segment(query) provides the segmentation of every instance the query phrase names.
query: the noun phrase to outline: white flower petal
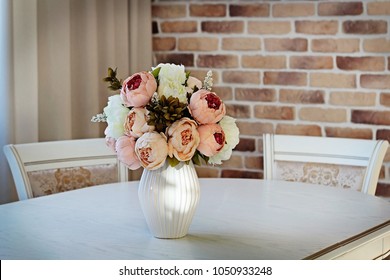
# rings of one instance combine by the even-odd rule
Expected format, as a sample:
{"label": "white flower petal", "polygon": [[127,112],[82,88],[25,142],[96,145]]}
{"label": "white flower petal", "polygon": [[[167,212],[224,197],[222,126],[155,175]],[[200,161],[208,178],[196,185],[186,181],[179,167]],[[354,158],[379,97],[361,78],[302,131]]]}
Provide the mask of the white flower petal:
{"label": "white flower petal", "polygon": [[225,139],[226,143],[219,153],[209,158],[209,163],[212,164],[222,164],[222,161],[228,160],[231,156],[232,155],[232,151],[236,146],[239,142],[239,130],[235,122],[235,119],[229,116],[224,116],[220,122],[219,123],[221,126],[225,134]]}

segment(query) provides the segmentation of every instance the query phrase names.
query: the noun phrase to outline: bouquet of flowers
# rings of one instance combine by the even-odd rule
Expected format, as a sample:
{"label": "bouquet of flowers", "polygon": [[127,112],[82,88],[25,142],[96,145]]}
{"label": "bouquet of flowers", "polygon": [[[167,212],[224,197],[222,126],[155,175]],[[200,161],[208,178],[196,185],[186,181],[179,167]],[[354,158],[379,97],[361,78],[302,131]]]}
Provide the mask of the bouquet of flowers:
{"label": "bouquet of flowers", "polygon": [[233,150],[239,141],[239,131],[233,118],[226,115],[225,105],[215,92],[211,92],[212,82],[212,71],[208,72],[203,83],[186,72],[183,65],[167,64],[160,64],[148,71],[143,71],[132,75],[123,81],[118,80],[116,70],[108,68],[108,76],[104,80],[110,84],[109,88],[120,93],[108,97],[108,103],[102,113],[92,117],[92,122],[108,122],[105,131],[107,145],[117,153],[118,159],[132,170],[142,167],[152,171],[164,165],[166,159],[172,167],[181,162],[192,163],[199,165],[203,162],[211,164],[221,164],[223,160],[229,159]]}

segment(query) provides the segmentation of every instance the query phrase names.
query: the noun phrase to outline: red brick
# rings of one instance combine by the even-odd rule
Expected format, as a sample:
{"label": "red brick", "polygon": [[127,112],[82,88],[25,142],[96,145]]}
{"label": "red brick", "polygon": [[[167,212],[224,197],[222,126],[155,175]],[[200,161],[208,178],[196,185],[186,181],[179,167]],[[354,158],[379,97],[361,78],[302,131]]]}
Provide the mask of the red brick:
{"label": "red brick", "polygon": [[368,52],[381,53],[389,53],[390,51],[390,40],[389,40],[385,38],[377,38],[373,39],[365,39],[363,43],[363,47],[364,51]]}
{"label": "red brick", "polygon": [[297,33],[311,34],[320,35],[333,35],[337,33],[338,31],[338,22],[334,20],[330,21],[310,21],[305,20],[301,21],[296,21],[295,24],[295,28]]}
{"label": "red brick", "polygon": [[257,50],[261,50],[261,40],[258,38],[249,38],[237,37],[233,38],[229,37],[230,38],[222,38],[222,50],[243,51]]}
{"label": "red brick", "polygon": [[380,98],[380,104],[385,106],[390,107],[390,93],[381,93]]}
{"label": "red brick", "polygon": [[250,122],[242,120],[243,121],[238,120],[236,123],[239,129],[240,133],[240,135],[245,135],[260,136],[265,133],[273,133],[273,125],[270,123],[265,123],[264,121],[258,122]]}
{"label": "red brick", "polygon": [[383,165],[380,169],[379,176],[378,175],[379,180],[382,179],[386,178],[385,177],[385,169]]}
{"label": "red brick", "polygon": [[347,121],[346,114],[346,110],[342,109],[332,109],[328,108],[312,107],[304,107],[299,110],[299,119],[302,120],[306,121],[323,122],[331,122],[335,123],[340,122],[345,122]]}
{"label": "red brick", "polygon": [[343,29],[344,33],[355,34],[383,34],[387,33],[387,22],[383,20],[358,20],[354,21],[348,20],[350,21],[345,21],[343,24]]}
{"label": "red brick", "polygon": [[161,25],[161,31],[164,33],[192,33],[197,32],[197,23],[194,21],[170,21],[168,22],[162,22]]}
{"label": "red brick", "polygon": [[336,58],[337,66],[339,69],[346,70],[351,70],[372,71],[383,71],[385,68],[385,62],[383,57],[349,57],[337,56]]}
{"label": "red brick", "polygon": [[255,111],[255,117],[258,118],[263,119],[284,120],[293,120],[295,117],[295,111],[293,107],[285,106],[276,106],[266,105],[268,106],[260,105],[256,105],[254,109]]}
{"label": "red brick", "polygon": [[356,88],[356,75],[343,74],[335,73],[311,73],[310,76],[310,86],[318,87],[333,88]]}
{"label": "red brick", "polygon": [[367,3],[367,14],[370,15],[390,15],[390,2],[386,1],[372,1],[371,3]]}
{"label": "red brick", "polygon": [[214,33],[223,33],[227,34],[232,33],[243,33],[244,29],[244,25],[243,21],[206,21],[201,23],[201,27],[203,32]]}
{"label": "red brick", "polygon": [[176,39],[173,37],[153,37],[153,51],[165,51],[174,50],[176,46]]}
{"label": "red brick", "polygon": [[235,148],[234,150],[236,151],[251,152],[255,151],[256,149],[255,143],[255,139],[252,139],[240,138],[240,140],[238,144]]}
{"label": "red brick", "polygon": [[389,89],[390,87],[390,75],[373,75],[365,74],[360,76],[360,83],[362,87],[366,88],[381,89]]}
{"label": "red brick", "polygon": [[295,69],[332,69],[333,67],[333,58],[330,56],[294,56],[290,57],[290,68]]}
{"label": "red brick", "polygon": [[190,16],[195,17],[225,17],[226,15],[226,5],[224,4],[191,4],[190,7]]}
{"label": "red brick", "polygon": [[352,110],[351,122],[354,123],[370,124],[375,125],[390,125],[390,111],[382,111],[362,110]]}
{"label": "red brick", "polygon": [[197,62],[198,67],[220,68],[229,68],[238,67],[238,57],[234,55],[199,55]]}
{"label": "red brick", "polygon": [[154,34],[158,34],[159,32],[158,23],[155,21],[153,21],[152,24],[152,32],[153,36]]}
{"label": "red brick", "polygon": [[248,169],[256,169],[263,170],[263,157],[261,156],[249,156],[245,157],[245,168]]}
{"label": "red brick", "polygon": [[256,71],[224,71],[222,75],[223,82],[229,83],[250,84],[260,84],[260,73]]}
{"label": "red brick", "polygon": [[276,94],[275,89],[259,88],[237,88],[235,94],[236,100],[243,101],[256,101],[267,102],[271,102],[276,100]]}
{"label": "red brick", "polygon": [[279,35],[283,34],[287,34],[291,32],[291,23],[288,21],[249,21],[248,24],[248,33],[251,34],[279,34]]}
{"label": "red brick", "polygon": [[194,56],[193,54],[175,53],[159,53],[155,54],[156,65],[160,63],[165,63],[182,64],[186,67],[190,67],[194,66]]}
{"label": "red brick", "polygon": [[381,140],[388,140],[386,141],[390,142],[390,129],[378,129],[376,135],[376,139]]}
{"label": "red brick", "polygon": [[220,177],[219,174],[220,173],[218,169],[211,166],[204,167],[204,165],[200,166],[195,166],[196,170],[196,172],[199,178],[213,178]]}
{"label": "red brick", "polygon": [[376,93],[374,92],[358,92],[354,90],[355,91],[338,91],[332,92],[330,93],[329,104],[344,106],[356,107],[357,106],[375,106],[376,100]]}
{"label": "red brick", "polygon": [[390,184],[383,183],[379,182],[377,186],[376,192],[375,195],[377,196],[386,197],[390,197]]}
{"label": "red brick", "polygon": [[361,15],[363,12],[363,4],[360,2],[348,2],[332,3],[323,2],[318,4],[318,14],[321,16],[335,16],[356,15]]}
{"label": "red brick", "polygon": [[372,139],[373,133],[371,129],[352,128],[348,127],[325,127],[326,136],[329,137],[351,138],[364,139]]}
{"label": "red brick", "polygon": [[277,134],[295,135],[316,136],[321,136],[321,127],[317,125],[305,125],[281,124],[277,124],[276,131]]}
{"label": "red brick", "polygon": [[307,104],[323,104],[324,102],[324,91],[318,90],[293,90],[281,89],[279,93],[279,98],[280,102],[287,103],[293,103],[300,104],[298,103]]}
{"label": "red brick", "polygon": [[232,88],[230,87],[225,87],[213,86],[212,89],[213,92],[217,93],[218,96],[224,101],[231,100],[233,99],[233,95]]}
{"label": "red brick", "polygon": [[228,115],[234,118],[250,118],[250,107],[247,105],[229,104],[225,104],[226,108],[226,111]]}
{"label": "red brick", "polygon": [[264,56],[256,55],[246,55],[242,56],[242,66],[246,68],[250,68],[271,69],[282,69],[286,68],[287,65],[285,56],[272,56],[268,55]]}
{"label": "red brick", "polygon": [[187,51],[214,51],[218,50],[218,38],[198,37],[188,37],[184,38],[179,38],[179,45],[178,49],[180,50]]}
{"label": "red brick", "polygon": [[226,170],[222,170],[222,172],[221,176],[224,178],[246,178],[257,179],[261,179],[263,178],[263,174],[259,172],[248,171],[238,170],[232,170],[228,169]]}
{"label": "red brick", "polygon": [[276,85],[290,85],[303,86],[307,85],[307,73],[297,72],[265,72],[264,75],[264,84],[269,85],[271,84]]}
{"label": "red brick", "polygon": [[174,18],[185,17],[186,15],[186,5],[175,4],[173,5],[164,5],[152,4],[152,17],[155,18]]}
{"label": "red brick", "polygon": [[291,51],[302,52],[307,51],[308,47],[308,44],[307,39],[301,38],[287,39],[271,38],[263,40],[265,41],[265,49],[268,51]]}
{"label": "red brick", "polygon": [[348,53],[359,52],[360,48],[359,47],[360,43],[360,39],[332,39],[326,38],[328,39],[313,39],[311,45],[312,51],[319,52],[325,52],[340,53],[338,52],[344,53]]}
{"label": "red brick", "polygon": [[229,10],[230,16],[235,17],[268,17],[270,13],[270,9],[269,4],[232,4],[229,6]]}
{"label": "red brick", "polygon": [[282,3],[280,4],[274,4],[272,10],[272,15],[275,17],[299,17],[310,16],[314,16],[315,12],[315,7],[313,3]]}
{"label": "red brick", "polygon": [[[228,160],[224,161],[222,165],[224,169],[225,168],[234,168],[232,169],[238,168],[240,169],[244,167],[243,162],[243,158],[242,156],[232,155]],[[236,150],[237,146],[236,147],[234,150]],[[241,139],[240,142],[242,141]]]}

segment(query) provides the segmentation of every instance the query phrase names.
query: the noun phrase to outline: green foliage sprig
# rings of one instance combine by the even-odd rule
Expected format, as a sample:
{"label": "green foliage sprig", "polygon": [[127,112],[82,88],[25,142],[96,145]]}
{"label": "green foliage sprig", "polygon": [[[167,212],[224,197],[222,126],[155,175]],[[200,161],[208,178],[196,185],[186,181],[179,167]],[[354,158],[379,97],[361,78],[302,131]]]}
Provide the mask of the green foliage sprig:
{"label": "green foliage sprig", "polygon": [[122,87],[122,83],[123,83],[122,79],[118,80],[117,76],[116,78],[117,73],[117,69],[116,67],[114,71],[113,69],[109,67],[108,70],[108,76],[103,79],[104,82],[108,82],[110,85],[107,87],[111,90],[116,91],[121,89]]}

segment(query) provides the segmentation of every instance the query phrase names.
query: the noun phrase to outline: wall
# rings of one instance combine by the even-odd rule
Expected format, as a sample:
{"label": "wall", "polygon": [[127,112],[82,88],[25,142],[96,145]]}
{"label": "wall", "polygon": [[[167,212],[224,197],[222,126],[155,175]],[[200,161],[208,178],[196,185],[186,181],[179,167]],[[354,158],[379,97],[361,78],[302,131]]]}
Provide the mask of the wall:
{"label": "wall", "polygon": [[[262,178],[262,133],[271,133],[324,136],[331,137],[346,137],[368,139],[390,139],[390,2],[363,1],[161,1],[154,0],[152,6],[154,63],[167,62],[184,64],[193,74],[202,80],[208,70],[213,69],[215,81],[214,89],[223,99],[227,105],[228,113],[236,118],[241,132],[241,139],[231,159],[220,168],[199,168],[199,176],[209,176]],[[381,172],[377,195],[390,196],[390,152],[388,152]]]}

